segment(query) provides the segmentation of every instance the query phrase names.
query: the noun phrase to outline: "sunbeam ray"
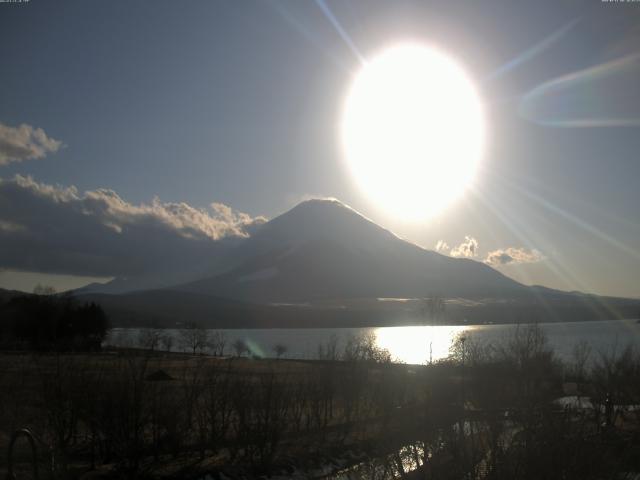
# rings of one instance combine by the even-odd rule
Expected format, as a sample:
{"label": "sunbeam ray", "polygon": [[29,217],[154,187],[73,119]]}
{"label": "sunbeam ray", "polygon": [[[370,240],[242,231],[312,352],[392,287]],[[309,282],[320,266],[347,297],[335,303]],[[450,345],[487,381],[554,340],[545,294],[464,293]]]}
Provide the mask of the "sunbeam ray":
{"label": "sunbeam ray", "polygon": [[340,36],[344,41],[362,65],[366,63],[364,56],[360,52],[353,41],[348,33],[343,28],[338,20],[332,12],[329,7],[324,0],[314,0],[326,17],[334,27]]}
{"label": "sunbeam ray", "polygon": [[640,73],[640,54],[632,54],[551,80],[538,86],[523,96],[519,105],[519,112],[522,117],[540,125],[559,127],[640,127],[640,100],[637,95],[637,80]]}
{"label": "sunbeam ray", "polygon": [[343,59],[341,59],[323,45],[321,40],[312,30],[307,27],[277,0],[267,0],[267,5],[271,6],[282,18],[289,25],[311,44],[343,69],[348,70],[349,67]]}
{"label": "sunbeam ray", "polygon": [[580,18],[575,18],[564,25],[559,29],[549,35],[533,46],[521,53],[510,61],[504,64],[492,72],[485,80],[492,81],[516,69],[539,55],[548,49],[565,36],[568,32],[572,30],[580,20]]}
{"label": "sunbeam ray", "polygon": [[589,223],[570,213],[556,206],[539,196],[510,182],[507,184],[519,193],[526,196],[542,206],[599,238],[600,239],[637,259],[640,259],[640,252],[632,248],[598,229]]}
{"label": "sunbeam ray", "polygon": [[[475,192],[481,200],[519,240],[524,245],[531,249],[539,246],[537,241],[532,241],[533,237],[537,236],[536,231],[530,231],[526,224],[514,215],[510,215],[503,209],[483,195],[479,192]],[[595,290],[586,284],[555,258],[546,257],[546,264],[553,273],[566,284],[583,292],[592,292]],[[615,318],[617,317],[617,313],[599,297],[594,297],[592,302],[588,302],[585,306],[595,313],[599,313],[595,307],[598,306]],[[548,305],[544,296],[534,292],[534,294],[540,303],[545,309],[550,317],[560,320],[553,308]]]}

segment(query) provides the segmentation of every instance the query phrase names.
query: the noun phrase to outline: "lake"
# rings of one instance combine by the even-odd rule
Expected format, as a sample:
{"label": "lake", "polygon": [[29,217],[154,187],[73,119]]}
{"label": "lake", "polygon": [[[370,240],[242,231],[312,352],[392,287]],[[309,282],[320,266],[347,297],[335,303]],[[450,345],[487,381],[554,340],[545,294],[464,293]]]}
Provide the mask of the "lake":
{"label": "lake", "polygon": [[[243,340],[254,355],[268,357],[273,356],[273,345],[280,344],[286,346],[287,351],[283,357],[299,359],[317,359],[319,345],[325,344],[335,336],[338,341],[338,351],[341,352],[349,336],[372,335],[378,347],[388,350],[394,360],[410,364],[421,364],[446,358],[453,340],[461,333],[483,342],[497,342],[510,336],[516,325],[495,325],[442,326],[423,326],[352,328],[267,329],[226,329],[214,330],[224,333],[226,340],[226,353],[231,355],[231,344],[238,339]],[[635,320],[602,321],[551,323],[540,324],[553,348],[560,359],[570,361],[575,344],[586,342],[591,346],[594,354],[610,352],[615,349],[620,350],[628,345],[640,346],[640,324]],[[114,328],[105,341],[105,345],[128,347],[138,346],[141,329],[129,328]],[[164,333],[174,337],[173,351],[181,351],[178,329],[165,329]]]}

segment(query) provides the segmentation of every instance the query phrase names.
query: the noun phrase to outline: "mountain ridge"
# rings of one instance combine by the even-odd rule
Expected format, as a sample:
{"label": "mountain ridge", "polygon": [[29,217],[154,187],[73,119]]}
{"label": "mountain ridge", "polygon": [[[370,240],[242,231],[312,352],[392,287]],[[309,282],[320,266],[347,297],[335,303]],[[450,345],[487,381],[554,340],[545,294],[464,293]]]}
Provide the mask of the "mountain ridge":
{"label": "mountain ridge", "polygon": [[[220,258],[206,260],[207,265],[216,265],[208,274],[193,280],[157,288],[145,289],[105,296],[103,292],[77,291],[81,298],[95,300],[107,305],[121,323],[128,325],[141,321],[171,325],[193,319],[209,324],[227,327],[240,326],[348,326],[416,324],[421,322],[420,299],[437,296],[446,300],[447,320],[454,323],[471,323],[616,318],[640,307],[640,302],[560,291],[541,286],[525,286],[483,263],[470,259],[452,258],[416,245],[373,222],[339,201],[315,199],[303,202],[255,229],[251,237],[232,243],[220,252]],[[384,298],[414,299],[409,302],[383,302]]]}
{"label": "mountain ridge", "polygon": [[486,265],[469,259],[455,259],[423,248],[399,237],[392,232],[378,225],[337,200],[308,200],[266,223],[238,247],[242,260],[234,267],[219,275],[178,286],[178,289],[260,302],[277,301],[298,301],[345,297],[420,297],[432,294],[444,296],[486,296],[521,291],[524,286]]}

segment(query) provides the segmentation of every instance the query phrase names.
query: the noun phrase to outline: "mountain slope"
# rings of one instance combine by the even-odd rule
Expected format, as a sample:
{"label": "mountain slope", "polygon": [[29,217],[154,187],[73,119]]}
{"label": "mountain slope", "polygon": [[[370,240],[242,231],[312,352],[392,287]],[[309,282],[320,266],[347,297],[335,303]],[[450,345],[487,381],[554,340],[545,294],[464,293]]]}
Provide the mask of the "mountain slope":
{"label": "mountain slope", "polygon": [[[270,327],[404,325],[418,324],[424,321],[421,301],[387,301],[391,299],[422,298],[436,294],[447,299],[445,316],[440,320],[452,323],[467,323],[611,319],[634,316],[640,308],[639,301],[601,297],[520,284],[482,263],[466,259],[455,259],[421,248],[394,235],[337,201],[313,200],[301,204],[258,228],[250,237],[225,246],[214,258],[202,258],[199,280],[173,285],[164,284],[163,289],[139,289],[134,293],[103,295],[80,292],[79,299],[99,301],[117,325],[155,325],[172,326],[191,321],[218,327]],[[154,280],[167,282],[173,279],[171,263],[157,267],[168,275]]]}
{"label": "mountain slope", "polygon": [[300,204],[291,210],[264,225],[251,237],[238,246],[233,254],[238,264],[222,274],[180,286],[180,290],[258,302],[299,302],[343,298],[366,297],[422,297],[434,294],[450,297],[481,298],[488,297],[510,297],[526,294],[527,288],[484,264],[466,259],[455,259],[425,250],[401,239],[339,202],[331,200],[311,200]]}
{"label": "mountain slope", "polygon": [[166,288],[214,275],[225,271],[238,262],[233,262],[235,247],[242,243],[245,239],[237,237],[229,237],[219,240],[210,242],[205,251],[197,250],[189,251],[178,257],[169,257],[148,271],[127,277],[116,277],[107,283],[93,283],[74,291],[77,294],[101,293],[108,294],[120,294]]}

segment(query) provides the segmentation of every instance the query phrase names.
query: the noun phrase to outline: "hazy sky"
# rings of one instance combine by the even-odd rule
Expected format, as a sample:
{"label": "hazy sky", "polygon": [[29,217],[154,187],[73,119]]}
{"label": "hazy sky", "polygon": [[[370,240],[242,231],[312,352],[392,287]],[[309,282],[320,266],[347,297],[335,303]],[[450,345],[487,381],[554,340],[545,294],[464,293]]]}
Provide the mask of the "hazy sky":
{"label": "hazy sky", "polygon": [[[108,248],[113,257],[140,247],[142,257],[159,235],[172,235],[171,229],[190,229],[210,239],[232,234],[247,234],[258,216],[271,218],[310,196],[336,197],[385,227],[429,250],[447,244],[443,252],[488,262],[522,282],[622,296],[640,296],[640,56],[640,3],[609,3],[598,0],[551,2],[318,0],[202,1],[33,1],[0,5],[0,251],[0,287],[30,289],[38,280],[65,289],[102,277],[126,274],[125,262],[94,260]],[[403,223],[379,211],[355,186],[340,146],[338,125],[346,92],[360,64],[354,49],[364,57],[406,40],[434,45],[451,55],[467,70],[483,99],[488,131],[487,149],[472,190],[437,217],[421,223]],[[66,221],[69,232],[82,227],[81,243],[73,244],[59,231]],[[103,246],[97,224],[121,240]],[[140,233],[124,241],[123,223]]]}

